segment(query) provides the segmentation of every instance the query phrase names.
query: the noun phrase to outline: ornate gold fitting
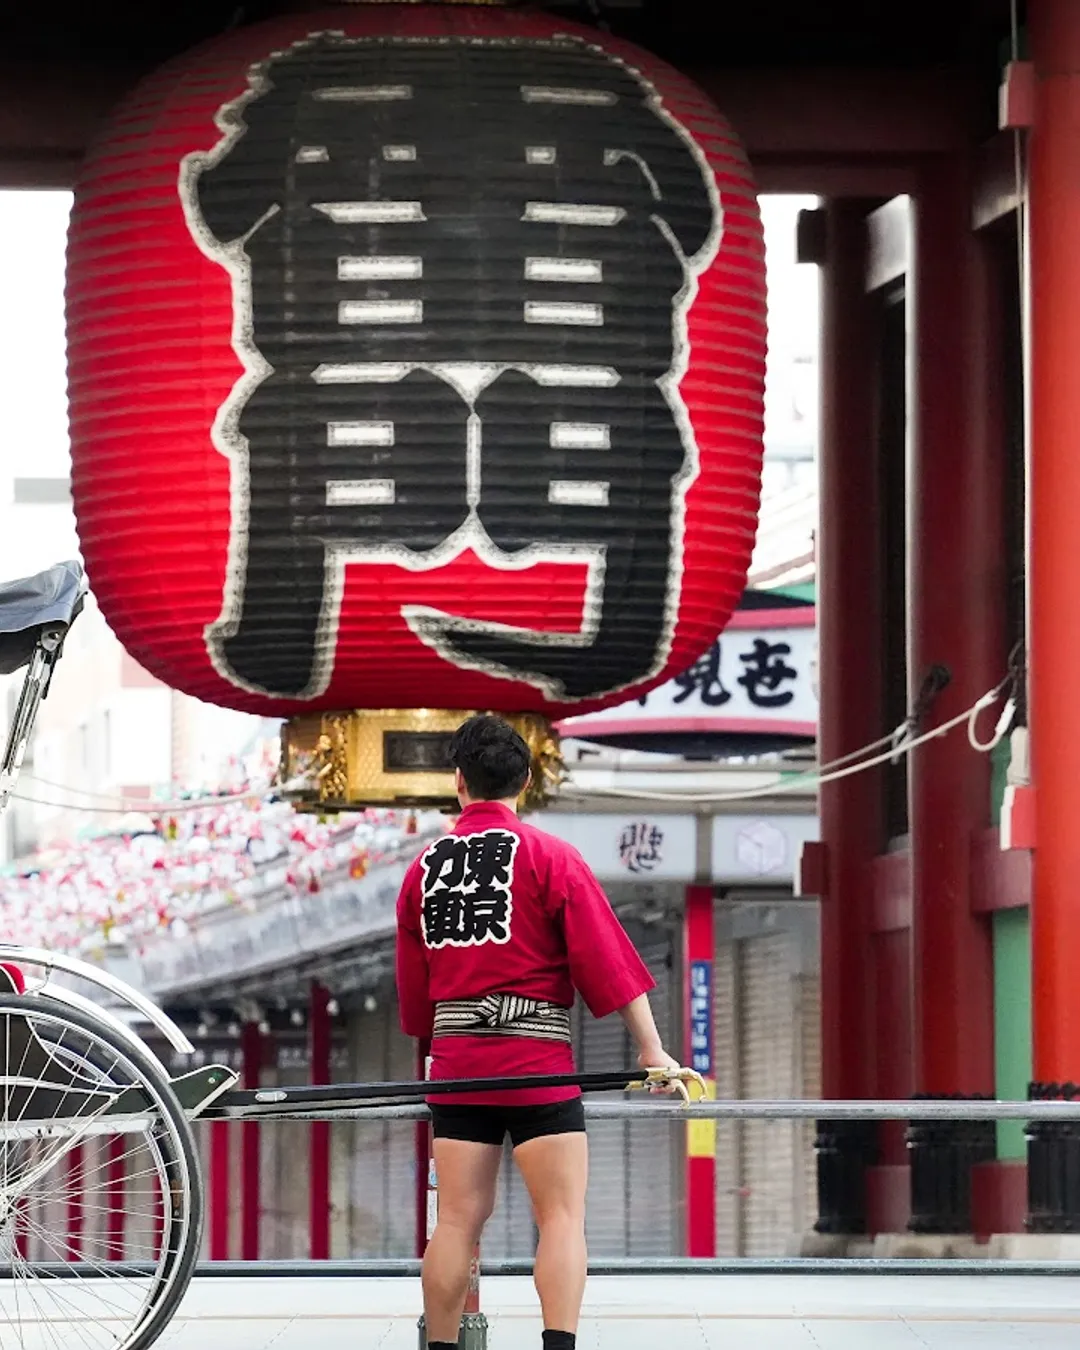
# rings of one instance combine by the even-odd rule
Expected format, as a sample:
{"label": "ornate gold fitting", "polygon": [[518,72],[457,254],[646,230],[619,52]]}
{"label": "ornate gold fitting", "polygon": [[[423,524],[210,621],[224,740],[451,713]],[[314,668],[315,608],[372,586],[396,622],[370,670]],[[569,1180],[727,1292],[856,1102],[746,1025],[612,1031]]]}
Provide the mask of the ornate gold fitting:
{"label": "ornate gold fitting", "polygon": [[[707,1087],[703,1076],[695,1070],[681,1067],[677,1069],[669,1068],[651,1068],[647,1070],[647,1078],[643,1081],[635,1081],[628,1084],[628,1089],[660,1092],[671,1090],[678,1094],[685,1104],[705,1099],[707,1095]],[[697,1089],[696,1096],[691,1092],[692,1087]]]}
{"label": "ornate gold fitting", "polygon": [[[334,813],[374,806],[454,810],[458,806],[452,769],[447,758],[451,735],[472,712],[465,710],[423,709],[387,709],[300,715],[288,721],[282,729],[281,792],[301,810]],[[546,718],[537,714],[500,714],[527,743],[532,761],[532,778],[519,803],[521,810],[533,810],[548,804],[566,776],[557,734]]]}
{"label": "ornate gold fitting", "polygon": [[532,766],[530,782],[519,800],[519,808],[525,812],[545,807],[553,798],[566,778],[565,765],[557,732],[546,718],[538,714],[525,714],[509,715],[499,714],[515,729],[525,742],[530,752]]}

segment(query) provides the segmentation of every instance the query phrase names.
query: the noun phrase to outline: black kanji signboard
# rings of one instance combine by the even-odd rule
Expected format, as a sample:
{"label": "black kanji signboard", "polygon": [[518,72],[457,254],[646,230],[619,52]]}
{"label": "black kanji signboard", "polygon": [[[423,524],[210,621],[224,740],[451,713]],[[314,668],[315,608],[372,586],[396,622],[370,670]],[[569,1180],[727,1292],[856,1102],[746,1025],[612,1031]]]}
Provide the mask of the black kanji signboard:
{"label": "black kanji signboard", "polygon": [[434,843],[421,855],[422,893],[421,919],[424,942],[429,948],[478,946],[489,942],[503,945],[511,940],[512,887],[518,836],[506,830],[492,829],[465,836],[448,835]]}

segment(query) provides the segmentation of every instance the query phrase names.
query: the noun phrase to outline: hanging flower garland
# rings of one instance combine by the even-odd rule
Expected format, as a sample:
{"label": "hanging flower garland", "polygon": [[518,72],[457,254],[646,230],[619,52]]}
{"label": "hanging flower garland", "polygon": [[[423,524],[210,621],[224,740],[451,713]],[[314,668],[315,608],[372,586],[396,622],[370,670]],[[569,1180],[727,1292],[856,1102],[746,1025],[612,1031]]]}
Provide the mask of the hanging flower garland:
{"label": "hanging flower garland", "polygon": [[[417,817],[377,809],[333,819],[296,814],[287,803],[253,797],[225,802],[208,801],[205,810],[154,816],[122,833],[96,833],[73,844],[46,849],[0,880],[0,940],[65,952],[87,952],[118,944],[141,950],[145,941],[167,932],[179,937],[190,932],[207,912],[232,904],[253,912],[260,895],[287,885],[299,897],[316,896],[336,878],[358,880],[383,858],[396,855],[404,839],[418,830]],[[234,774],[220,787],[221,796],[243,792],[251,781],[239,782]]]}

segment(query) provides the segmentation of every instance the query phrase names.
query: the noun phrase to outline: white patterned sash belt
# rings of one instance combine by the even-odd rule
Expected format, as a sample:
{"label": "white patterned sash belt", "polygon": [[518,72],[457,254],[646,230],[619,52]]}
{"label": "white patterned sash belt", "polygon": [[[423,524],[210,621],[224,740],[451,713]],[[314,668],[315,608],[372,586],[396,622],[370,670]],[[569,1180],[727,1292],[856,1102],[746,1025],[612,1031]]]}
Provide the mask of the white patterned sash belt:
{"label": "white patterned sash belt", "polygon": [[433,1037],[494,1034],[571,1043],[570,1009],[545,1001],[507,994],[492,994],[482,998],[442,1001],[436,1005]]}

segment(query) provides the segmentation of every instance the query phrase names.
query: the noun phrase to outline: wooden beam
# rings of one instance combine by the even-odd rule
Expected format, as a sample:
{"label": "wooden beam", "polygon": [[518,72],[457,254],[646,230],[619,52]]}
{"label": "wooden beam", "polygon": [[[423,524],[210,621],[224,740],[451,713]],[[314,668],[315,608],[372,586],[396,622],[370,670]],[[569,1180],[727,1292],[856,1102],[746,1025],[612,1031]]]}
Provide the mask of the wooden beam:
{"label": "wooden beam", "polygon": [[1016,211],[1018,202],[1027,193],[1022,181],[1018,192],[1014,132],[1000,132],[978,149],[976,159],[972,214],[973,229],[979,230]]}
{"label": "wooden beam", "polygon": [[871,865],[872,901],[870,919],[871,931],[878,933],[905,931],[911,928],[912,916],[911,853],[907,850],[877,856]]}
{"label": "wooden beam", "polygon": [[918,170],[913,159],[900,156],[834,155],[779,155],[767,152],[750,155],[755,182],[760,193],[814,195],[826,198],[858,197],[887,199],[914,191]]}
{"label": "wooden beam", "polygon": [[19,61],[8,58],[0,61],[0,188],[71,188],[88,144],[113,106],[136,81],[140,72],[128,67],[106,67],[72,62]]}
{"label": "wooden beam", "polygon": [[[911,190],[910,158],[971,144],[974,100],[966,75],[951,71],[917,71],[801,69],[721,69],[713,67],[687,71],[710,93],[742,138],[763,191],[887,197]],[[71,187],[85,149],[116,102],[132,87],[142,72],[131,65],[110,66],[8,59],[0,62],[0,187]]]}
{"label": "wooden beam", "polygon": [[1030,850],[1003,851],[998,830],[990,829],[974,835],[971,841],[971,908],[978,913],[987,913],[1003,909],[1030,907],[1031,899],[1033,854]]}
{"label": "wooden beam", "polygon": [[911,204],[908,196],[902,195],[894,198],[867,216],[868,242],[866,288],[868,292],[877,291],[906,275],[910,267],[911,245]]}
{"label": "wooden beam", "polygon": [[82,157],[73,153],[52,155],[45,152],[19,154],[0,148],[0,190],[14,189],[45,190],[50,189],[69,190],[73,187]]}
{"label": "wooden beam", "polygon": [[752,159],[765,155],[802,156],[909,156],[953,151],[970,147],[976,135],[978,98],[970,73],[960,70],[901,70],[830,68],[783,69],[757,68],[735,70],[696,68],[686,70],[711,96],[739,134]]}

